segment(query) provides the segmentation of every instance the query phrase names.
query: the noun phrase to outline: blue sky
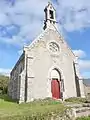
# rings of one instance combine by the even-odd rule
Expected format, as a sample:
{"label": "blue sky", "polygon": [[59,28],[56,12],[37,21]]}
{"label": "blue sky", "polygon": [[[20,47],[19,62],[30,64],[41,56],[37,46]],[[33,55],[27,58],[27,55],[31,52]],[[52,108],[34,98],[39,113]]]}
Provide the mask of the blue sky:
{"label": "blue sky", "polygon": [[[28,0],[0,0],[0,73],[5,74],[9,74],[10,70],[12,69],[19,57],[21,53],[23,46],[32,42],[37,35],[39,35],[43,27],[44,13],[43,8],[47,5],[48,1],[49,0],[32,0],[34,1]],[[57,19],[59,31],[64,37],[67,42],[72,49],[75,54],[78,55],[79,59],[80,60],[78,60],[81,73],[83,77],[90,77],[90,52],[89,54],[90,48],[90,22],[90,0],[53,0],[51,1],[55,7],[57,16]]]}

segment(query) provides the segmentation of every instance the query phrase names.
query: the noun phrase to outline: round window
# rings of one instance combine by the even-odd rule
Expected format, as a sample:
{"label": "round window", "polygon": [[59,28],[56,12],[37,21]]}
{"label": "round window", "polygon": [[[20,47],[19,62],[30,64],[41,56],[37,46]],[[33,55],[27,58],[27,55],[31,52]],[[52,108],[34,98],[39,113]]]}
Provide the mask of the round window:
{"label": "round window", "polygon": [[58,44],[54,42],[50,42],[49,45],[49,50],[53,52],[58,52],[59,50],[59,45]]}

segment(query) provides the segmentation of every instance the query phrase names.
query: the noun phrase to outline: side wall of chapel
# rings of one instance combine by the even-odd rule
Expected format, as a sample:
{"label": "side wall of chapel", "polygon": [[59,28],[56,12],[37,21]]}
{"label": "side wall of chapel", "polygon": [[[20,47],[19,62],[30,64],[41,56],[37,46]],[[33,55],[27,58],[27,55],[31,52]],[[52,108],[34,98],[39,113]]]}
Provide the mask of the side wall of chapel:
{"label": "side wall of chapel", "polygon": [[[8,92],[9,96],[13,99],[19,100],[20,98],[20,92],[21,86],[20,88],[21,82],[21,77],[20,77],[22,72],[24,69],[24,57],[23,59],[19,59],[21,60],[17,62],[17,63],[11,72],[10,77],[10,81],[8,87]],[[22,56],[21,55],[21,57],[22,57]]]}

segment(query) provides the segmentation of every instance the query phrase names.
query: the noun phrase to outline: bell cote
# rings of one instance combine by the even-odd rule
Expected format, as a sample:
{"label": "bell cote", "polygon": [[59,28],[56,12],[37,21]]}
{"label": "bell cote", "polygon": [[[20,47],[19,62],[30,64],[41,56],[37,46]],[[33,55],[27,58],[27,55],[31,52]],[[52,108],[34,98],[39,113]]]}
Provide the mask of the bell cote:
{"label": "bell cote", "polygon": [[49,2],[48,3],[48,4],[45,8],[44,10],[45,14],[44,26],[44,30],[45,29],[50,26],[50,24],[56,25],[56,11],[52,4]]}

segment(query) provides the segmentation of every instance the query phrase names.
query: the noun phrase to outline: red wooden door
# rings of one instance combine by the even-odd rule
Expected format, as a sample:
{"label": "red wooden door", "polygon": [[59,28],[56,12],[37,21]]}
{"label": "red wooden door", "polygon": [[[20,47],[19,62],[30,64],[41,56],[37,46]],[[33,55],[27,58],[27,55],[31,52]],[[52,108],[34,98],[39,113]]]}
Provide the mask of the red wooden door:
{"label": "red wooden door", "polygon": [[51,81],[51,88],[52,96],[53,98],[60,99],[60,85],[58,80],[54,79]]}

